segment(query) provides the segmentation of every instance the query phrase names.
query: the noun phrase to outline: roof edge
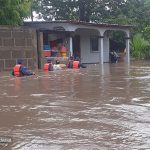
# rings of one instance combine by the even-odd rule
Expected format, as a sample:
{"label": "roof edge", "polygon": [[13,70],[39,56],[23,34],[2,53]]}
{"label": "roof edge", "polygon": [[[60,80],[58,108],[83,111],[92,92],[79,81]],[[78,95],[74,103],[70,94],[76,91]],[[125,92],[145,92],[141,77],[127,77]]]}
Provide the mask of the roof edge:
{"label": "roof edge", "polygon": [[134,26],[132,25],[124,25],[116,24],[102,23],[94,23],[90,22],[76,21],[72,21],[62,20],[59,20],[55,21],[32,21],[34,22],[30,21],[26,21],[24,22],[25,24],[28,23],[34,23],[32,24],[39,23],[67,23],[79,25],[93,26],[98,27],[116,27],[127,28],[131,28]]}

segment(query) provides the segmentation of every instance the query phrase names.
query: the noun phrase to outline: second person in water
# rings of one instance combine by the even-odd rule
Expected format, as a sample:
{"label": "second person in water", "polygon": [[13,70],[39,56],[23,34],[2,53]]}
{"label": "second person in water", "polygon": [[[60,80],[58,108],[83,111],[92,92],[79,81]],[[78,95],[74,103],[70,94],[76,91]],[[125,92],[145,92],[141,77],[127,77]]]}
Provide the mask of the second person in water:
{"label": "second person in water", "polygon": [[51,59],[47,59],[47,61],[44,65],[44,71],[53,71],[53,64]]}
{"label": "second person in water", "polygon": [[71,68],[75,69],[82,68],[86,68],[86,66],[85,65],[81,63],[79,58],[75,58],[74,60],[73,56],[71,56],[67,64],[67,68]]}

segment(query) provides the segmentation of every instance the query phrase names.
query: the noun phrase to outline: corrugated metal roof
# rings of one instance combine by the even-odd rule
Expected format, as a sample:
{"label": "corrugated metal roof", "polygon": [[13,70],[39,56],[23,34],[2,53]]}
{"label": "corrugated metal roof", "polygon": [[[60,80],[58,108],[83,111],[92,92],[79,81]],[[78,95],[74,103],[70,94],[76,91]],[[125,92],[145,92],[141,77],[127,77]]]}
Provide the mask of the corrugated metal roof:
{"label": "corrugated metal roof", "polygon": [[28,25],[31,24],[29,25],[34,24],[43,24],[58,23],[67,23],[77,25],[91,26],[96,27],[110,27],[125,28],[130,28],[134,26],[128,25],[124,25],[114,24],[100,23],[92,23],[77,21],[65,21],[61,20],[63,21],[40,21],[28,22],[24,22],[24,25]]}

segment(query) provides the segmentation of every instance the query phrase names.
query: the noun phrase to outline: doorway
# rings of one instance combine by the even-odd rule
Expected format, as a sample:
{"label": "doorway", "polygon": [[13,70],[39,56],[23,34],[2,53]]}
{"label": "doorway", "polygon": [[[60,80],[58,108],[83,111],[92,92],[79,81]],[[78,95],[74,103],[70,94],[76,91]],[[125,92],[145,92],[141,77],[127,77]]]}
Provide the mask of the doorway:
{"label": "doorway", "polygon": [[73,38],[73,54],[74,58],[81,58],[81,54],[80,43],[80,35],[75,35]]}

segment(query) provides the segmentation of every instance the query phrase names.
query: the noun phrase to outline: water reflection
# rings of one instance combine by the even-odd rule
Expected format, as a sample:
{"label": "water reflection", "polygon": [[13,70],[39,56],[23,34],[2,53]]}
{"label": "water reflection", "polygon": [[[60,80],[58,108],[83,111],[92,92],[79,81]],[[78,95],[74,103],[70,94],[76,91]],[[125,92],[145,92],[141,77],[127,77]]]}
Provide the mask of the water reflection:
{"label": "water reflection", "polygon": [[15,80],[15,92],[18,93],[20,91],[21,87],[21,82],[22,78],[15,77],[17,78],[13,79]]}
{"label": "water reflection", "polygon": [[3,73],[0,78],[0,104],[1,102],[0,109],[1,114],[0,117],[0,135],[13,136],[13,143],[9,149],[14,150],[23,150],[27,149],[32,150],[50,150],[83,150],[134,149],[149,149],[150,147],[149,133],[150,129],[150,108],[150,96],[149,92],[150,88],[150,73],[149,62],[138,63],[134,62],[131,66],[124,64],[106,64],[102,67],[98,65],[89,65],[87,69],[73,70],[62,70],[54,72],[50,72],[46,73],[39,71],[37,76],[19,78],[15,78],[7,75],[8,72]]}

